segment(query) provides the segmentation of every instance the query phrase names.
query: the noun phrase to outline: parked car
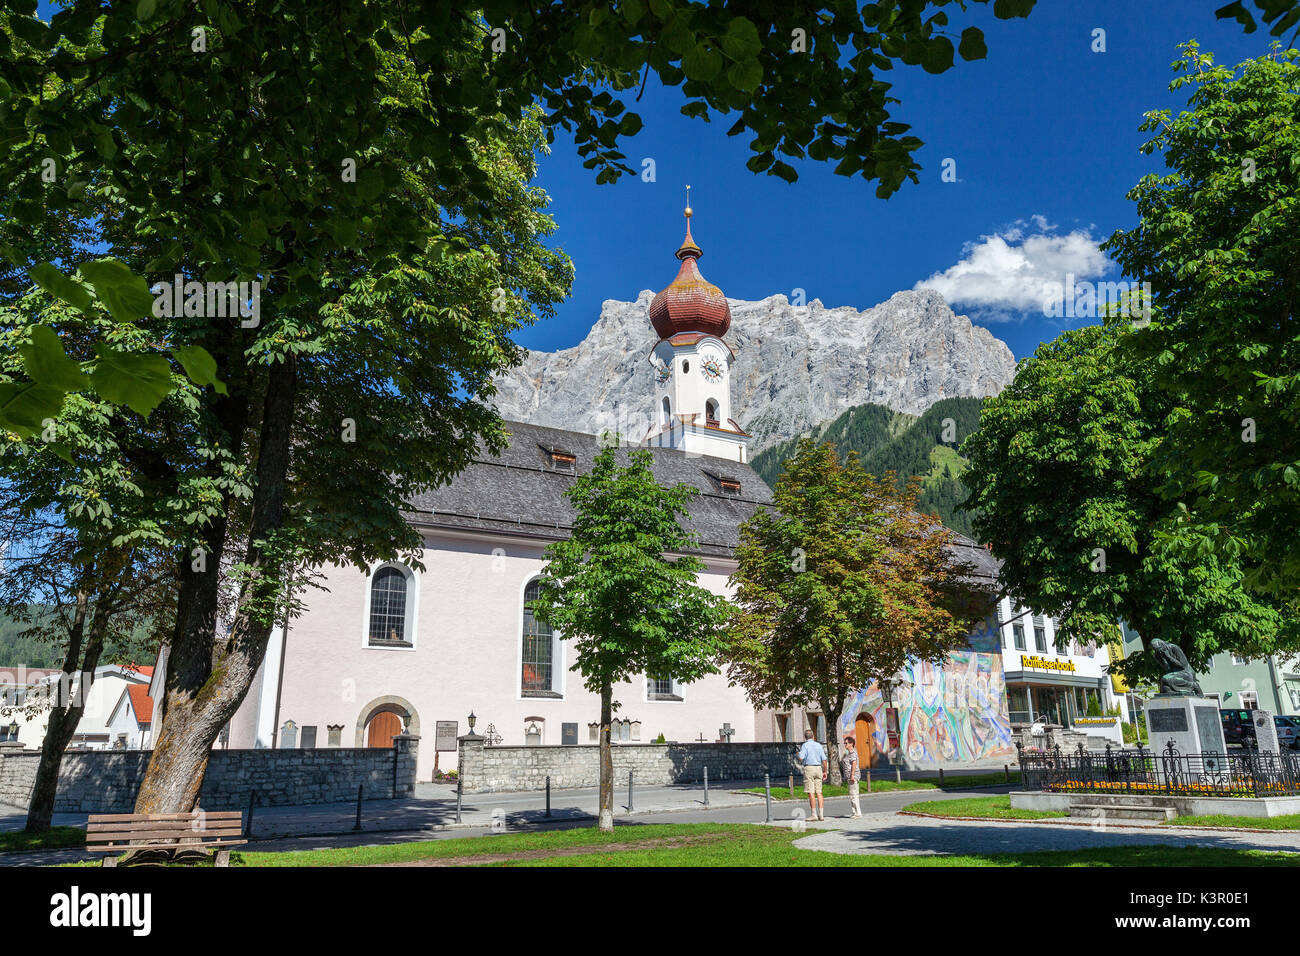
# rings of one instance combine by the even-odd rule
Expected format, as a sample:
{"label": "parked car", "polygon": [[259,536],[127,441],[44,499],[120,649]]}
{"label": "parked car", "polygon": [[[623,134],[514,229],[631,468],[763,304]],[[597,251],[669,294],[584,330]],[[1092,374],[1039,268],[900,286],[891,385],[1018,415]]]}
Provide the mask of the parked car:
{"label": "parked car", "polygon": [[1228,746],[1240,746],[1253,749],[1256,745],[1256,736],[1252,721],[1252,712],[1247,709],[1221,709],[1221,718],[1225,741]]}
{"label": "parked car", "polygon": [[1292,749],[1300,749],[1300,719],[1294,716],[1274,715],[1274,720],[1280,747]]}

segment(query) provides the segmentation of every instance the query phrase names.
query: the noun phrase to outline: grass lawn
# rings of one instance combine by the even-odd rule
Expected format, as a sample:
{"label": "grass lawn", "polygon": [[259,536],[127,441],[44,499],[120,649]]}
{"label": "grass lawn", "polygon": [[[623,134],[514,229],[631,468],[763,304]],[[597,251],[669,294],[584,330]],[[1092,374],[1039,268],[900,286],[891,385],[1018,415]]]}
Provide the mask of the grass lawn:
{"label": "grass lawn", "polygon": [[1002,819],[1034,819],[1067,817],[1067,813],[1059,811],[1040,811],[1011,808],[1009,795],[935,801],[921,801],[907,805],[904,811],[944,817],[980,817]]}
{"label": "grass lawn", "polygon": [[[967,817],[980,817],[1002,819],[1035,819],[1068,817],[1067,813],[1060,811],[1037,811],[1011,808],[1009,795],[938,801],[920,801],[903,807],[905,811],[935,816],[960,818]],[[1162,825],[1171,826],[1192,826],[1278,830],[1300,830],[1300,814],[1265,818],[1225,815],[1182,816]]]}
{"label": "grass lawn", "polygon": [[675,825],[621,825],[608,835],[591,826],[551,831],[359,847],[275,853],[253,851],[232,853],[232,866],[318,867],[379,865],[422,862],[432,866],[706,867],[711,866],[781,867],[907,867],[1170,866],[1203,867],[1300,865],[1298,854],[1201,847],[1110,847],[1085,850],[950,856],[847,855],[800,849],[793,842],[808,835],[780,827],[743,824],[683,824]]}
{"label": "grass lawn", "polygon": [[[940,787],[936,778],[925,780],[910,779],[899,781],[889,778],[874,778],[871,785],[871,793],[916,790],[940,790],[947,791],[1001,785],[1008,783],[1005,773],[991,773],[986,774],[950,776],[945,779],[944,785]],[[838,797],[848,795],[847,786],[823,784],[823,796],[828,797]],[[792,799],[789,788],[772,786],[771,791],[773,800],[785,800]],[[795,786],[793,799],[806,800],[806,794],[802,786]],[[761,787],[753,787],[739,791],[762,795],[765,790]],[[1011,771],[1011,783],[1020,783],[1020,771]],[[865,795],[867,791],[865,779],[860,785],[860,793]]]}
{"label": "grass lawn", "polygon": [[1226,815],[1180,816],[1164,825],[1170,826],[1195,826],[1281,830],[1293,830],[1300,829],[1300,813],[1267,818]]}
{"label": "grass lawn", "polygon": [[67,848],[84,848],[86,831],[78,827],[60,826],[51,828],[44,833],[30,834],[23,831],[6,832],[0,833],[0,853]]}
{"label": "grass lawn", "polygon": [[932,857],[834,854],[797,848],[793,842],[807,835],[784,828],[742,824],[691,824],[683,825],[621,825],[610,835],[589,827],[533,833],[453,839],[392,845],[279,853],[237,852],[232,855],[232,866],[348,866],[423,861],[436,866],[475,865],[516,866],[674,867],[727,866],[767,867],[1070,866],[1260,866],[1300,864],[1300,857],[1294,854],[1198,847],[1112,847],[1089,850]]}

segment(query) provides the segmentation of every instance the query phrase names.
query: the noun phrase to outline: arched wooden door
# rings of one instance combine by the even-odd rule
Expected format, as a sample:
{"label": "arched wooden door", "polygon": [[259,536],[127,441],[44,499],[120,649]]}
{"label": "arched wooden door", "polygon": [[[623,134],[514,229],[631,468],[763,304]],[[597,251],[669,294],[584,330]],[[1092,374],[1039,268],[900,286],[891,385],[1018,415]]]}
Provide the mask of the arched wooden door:
{"label": "arched wooden door", "polygon": [[402,720],[397,714],[387,711],[376,714],[370,721],[368,726],[367,747],[392,748],[392,737],[402,732]]}
{"label": "arched wooden door", "polygon": [[876,748],[873,736],[874,723],[868,714],[860,714],[857,718],[854,731],[855,745],[858,754],[860,767],[865,769],[872,766],[872,755]]}

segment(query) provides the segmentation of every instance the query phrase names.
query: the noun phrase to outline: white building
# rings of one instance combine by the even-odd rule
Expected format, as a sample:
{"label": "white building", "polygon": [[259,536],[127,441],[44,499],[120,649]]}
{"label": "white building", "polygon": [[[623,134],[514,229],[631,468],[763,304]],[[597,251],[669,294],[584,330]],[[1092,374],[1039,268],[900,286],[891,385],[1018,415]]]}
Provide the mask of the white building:
{"label": "white building", "polygon": [[149,685],[132,684],[125,687],[118,702],[111,711],[108,723],[110,746],[117,749],[147,749],[152,747],[153,698],[149,695]]}
{"label": "white building", "polygon": [[[117,737],[109,725],[114,711],[129,686],[147,689],[155,669],[150,666],[101,665],[95,669],[92,679],[84,690],[85,698],[84,711],[68,749],[111,749]],[[25,750],[40,750],[48,727],[50,700],[74,699],[83,692],[82,673],[77,673],[69,680],[64,679],[61,671],[42,670],[40,677],[19,689],[19,669],[14,669],[12,681],[7,680],[8,674],[0,674],[0,678],[10,689],[8,702],[15,705],[9,714],[0,720],[6,726],[5,739],[9,739],[8,726],[17,724],[17,740]]]}
{"label": "white building", "polygon": [[[419,778],[431,778],[437,750],[441,768],[455,767],[455,736],[468,732],[468,716],[475,714],[477,730],[508,744],[594,744],[600,697],[584,687],[564,638],[536,620],[526,606],[535,593],[547,543],[567,537],[574,513],[564,493],[603,448],[596,436],[510,421],[510,446],[497,456],[483,451],[450,485],[423,494],[409,518],[423,537],[422,571],[392,562],[362,570],[342,566],[323,568],[325,591],[311,590],[304,614],[274,634],[258,678],[231,724],[230,747],[386,747],[403,728],[421,736]],[[772,499],[768,488],[746,463],[746,435],[730,416],[729,306],[722,291],[701,279],[689,224],[677,278],[649,307],[658,340],[651,357],[665,368],[645,402],[667,412],[647,440],[657,478],[667,486],[682,482],[699,491],[691,507],[691,528],[699,538],[694,553],[707,564],[699,583],[717,594],[728,594],[739,524]],[[755,714],[743,691],[718,674],[684,686],[649,673],[614,689],[618,742],[716,740],[729,724],[734,742],[754,741]]]}
{"label": "white building", "polygon": [[1109,653],[1105,644],[1095,641],[1081,643],[1072,639],[1062,650],[1057,648],[1056,623],[1052,617],[1023,609],[1011,598],[1001,598],[998,611],[1009,719],[1013,724],[1046,722],[1113,737],[1120,742],[1118,726],[1110,730],[1087,720],[1089,702],[1095,700],[1103,714],[1118,702],[1125,721],[1129,719],[1122,699],[1114,695],[1108,671]]}

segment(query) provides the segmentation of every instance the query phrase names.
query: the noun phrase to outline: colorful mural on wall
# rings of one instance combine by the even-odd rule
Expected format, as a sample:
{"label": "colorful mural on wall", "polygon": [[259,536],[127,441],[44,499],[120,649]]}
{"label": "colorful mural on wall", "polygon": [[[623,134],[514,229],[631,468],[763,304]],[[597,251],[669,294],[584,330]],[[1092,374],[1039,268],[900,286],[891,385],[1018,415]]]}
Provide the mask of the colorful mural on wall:
{"label": "colorful mural on wall", "polygon": [[[927,662],[910,663],[900,673],[892,691],[893,704],[899,710],[900,756],[908,765],[929,765],[1007,756],[1014,753],[1006,698],[1002,658],[997,631],[986,626],[971,636],[968,649],[953,652],[941,668]],[[853,732],[861,713],[870,717],[873,742],[871,764],[890,762],[885,725],[885,702],[879,685],[875,682],[850,698],[842,719],[841,732]]]}

